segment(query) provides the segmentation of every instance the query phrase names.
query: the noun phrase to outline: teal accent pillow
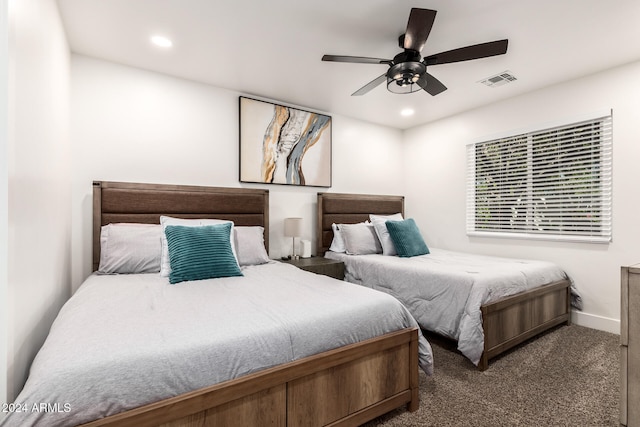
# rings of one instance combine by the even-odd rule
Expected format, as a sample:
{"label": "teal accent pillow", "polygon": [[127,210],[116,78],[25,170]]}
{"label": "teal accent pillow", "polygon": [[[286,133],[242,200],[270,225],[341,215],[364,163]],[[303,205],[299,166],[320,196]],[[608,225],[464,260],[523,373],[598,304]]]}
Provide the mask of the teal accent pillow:
{"label": "teal accent pillow", "polygon": [[402,221],[386,221],[387,229],[396,249],[398,256],[403,257],[411,257],[430,253],[428,248],[422,237],[418,228],[415,222],[412,218]]}
{"label": "teal accent pillow", "polygon": [[174,284],[185,281],[237,276],[243,275],[233,253],[230,242],[231,223],[194,227],[182,226],[174,226],[170,225],[165,228],[171,272],[169,276],[170,283]]}

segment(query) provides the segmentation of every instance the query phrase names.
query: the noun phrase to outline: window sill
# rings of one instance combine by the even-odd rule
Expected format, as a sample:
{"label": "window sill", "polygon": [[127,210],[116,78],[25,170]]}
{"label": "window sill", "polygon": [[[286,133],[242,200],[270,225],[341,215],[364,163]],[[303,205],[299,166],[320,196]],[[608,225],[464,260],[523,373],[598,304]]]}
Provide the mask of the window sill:
{"label": "window sill", "polygon": [[492,232],[470,231],[467,232],[467,236],[472,237],[496,238],[517,239],[543,241],[554,241],[563,242],[582,243],[609,244],[613,240],[609,237],[589,236],[552,235],[554,234],[511,233],[503,232]]}

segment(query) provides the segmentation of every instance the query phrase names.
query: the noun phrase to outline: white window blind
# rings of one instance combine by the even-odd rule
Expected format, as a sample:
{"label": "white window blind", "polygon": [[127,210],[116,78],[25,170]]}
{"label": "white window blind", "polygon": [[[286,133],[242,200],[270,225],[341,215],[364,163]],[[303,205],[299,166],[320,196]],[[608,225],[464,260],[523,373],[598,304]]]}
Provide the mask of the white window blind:
{"label": "white window blind", "polygon": [[468,145],[467,214],[467,235],[476,236],[512,237],[540,239],[582,241],[603,243],[611,241],[612,157],[612,120],[610,115],[580,122]]}

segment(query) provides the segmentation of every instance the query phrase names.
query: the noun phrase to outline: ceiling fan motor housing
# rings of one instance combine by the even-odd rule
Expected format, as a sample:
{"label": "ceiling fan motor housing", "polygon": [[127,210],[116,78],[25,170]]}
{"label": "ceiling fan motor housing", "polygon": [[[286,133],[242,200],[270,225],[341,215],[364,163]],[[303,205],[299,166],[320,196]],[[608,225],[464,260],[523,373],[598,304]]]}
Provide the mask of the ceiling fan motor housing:
{"label": "ceiling fan motor housing", "polygon": [[395,81],[399,85],[404,85],[417,82],[417,81],[426,71],[425,65],[420,62],[410,61],[412,62],[404,62],[391,66],[388,71],[387,76]]}
{"label": "ceiling fan motor housing", "polygon": [[408,49],[394,57],[393,64],[389,69],[387,73],[388,82],[387,83],[388,90],[395,93],[410,93],[421,89],[422,88],[413,86],[426,71],[426,67],[421,61],[421,56],[419,52]]}

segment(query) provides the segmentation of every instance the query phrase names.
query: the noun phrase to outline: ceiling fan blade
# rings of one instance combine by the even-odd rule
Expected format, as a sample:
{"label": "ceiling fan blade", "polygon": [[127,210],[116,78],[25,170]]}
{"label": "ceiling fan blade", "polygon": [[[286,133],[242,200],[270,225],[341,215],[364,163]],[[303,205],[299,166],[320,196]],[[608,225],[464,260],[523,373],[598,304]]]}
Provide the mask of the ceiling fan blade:
{"label": "ceiling fan blade", "polygon": [[325,55],[322,57],[322,61],[341,62],[353,63],[376,64],[390,64],[393,62],[387,59],[366,57],[351,56],[329,55]]}
{"label": "ceiling fan blade", "polygon": [[359,96],[363,95],[367,93],[379,85],[386,81],[387,77],[385,73],[370,82],[352,94],[351,96]]}
{"label": "ceiling fan blade", "polygon": [[464,61],[488,57],[504,54],[507,52],[508,40],[506,39],[496,41],[478,44],[448,51],[425,57],[423,62],[428,66],[442,64]]}
{"label": "ceiling fan blade", "polygon": [[421,77],[416,83],[424,90],[433,96],[434,96],[446,90],[447,90],[446,86],[433,76],[428,73],[424,73]]}
{"label": "ceiling fan blade", "polygon": [[437,11],[425,9],[412,8],[410,14],[404,38],[404,49],[410,49],[420,53],[429,35],[434,22]]}

